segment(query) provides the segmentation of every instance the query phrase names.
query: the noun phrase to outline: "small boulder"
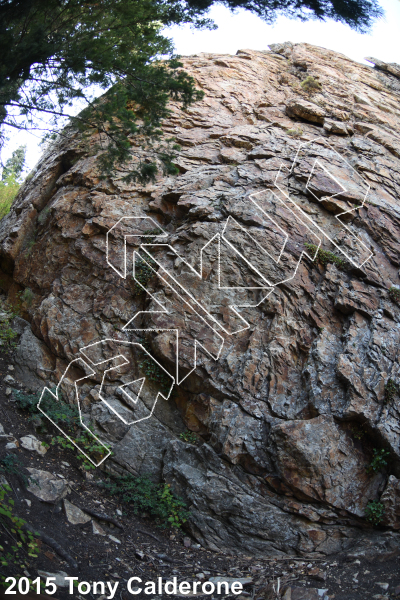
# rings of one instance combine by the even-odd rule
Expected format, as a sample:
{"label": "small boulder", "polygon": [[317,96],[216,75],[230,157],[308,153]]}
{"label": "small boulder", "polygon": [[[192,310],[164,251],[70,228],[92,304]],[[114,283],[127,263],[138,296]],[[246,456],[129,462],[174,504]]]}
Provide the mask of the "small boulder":
{"label": "small boulder", "polygon": [[329,600],[328,594],[328,589],[321,589],[301,587],[295,587],[289,586],[284,592],[281,600]]}
{"label": "small boulder", "polygon": [[339,121],[333,121],[329,119],[325,119],[324,122],[323,126],[325,130],[326,131],[331,134],[342,135],[349,135],[349,132],[347,127],[346,124]]}
{"label": "small boulder", "polygon": [[47,450],[37,438],[33,435],[30,434],[20,438],[22,448],[26,449],[30,451],[36,451],[40,455],[46,454]]}
{"label": "small boulder", "polygon": [[28,468],[30,475],[31,482],[27,489],[30,492],[43,501],[51,503],[55,503],[65,497],[70,491],[66,481],[58,478],[50,472],[36,469],[34,468]]}
{"label": "small boulder", "polygon": [[108,535],[109,539],[118,544],[121,544],[121,541],[117,538],[111,535]]}
{"label": "small boulder", "polygon": [[52,582],[54,582],[56,586],[63,587],[67,587],[69,586],[69,582],[65,579],[69,575],[65,572],[60,572],[54,573],[38,570],[38,575],[43,578],[52,577],[56,580]]}
{"label": "small boulder", "polygon": [[13,441],[14,442],[8,442],[5,447],[6,450],[10,450],[17,449],[18,447],[18,443]]}
{"label": "small boulder", "polygon": [[69,522],[74,525],[84,524],[90,521],[91,517],[85,513],[78,507],[69,502],[68,500],[64,499],[64,507],[67,518]]}
{"label": "small boulder", "polygon": [[324,109],[319,106],[315,104],[300,98],[291,98],[286,105],[286,114],[291,117],[295,117],[303,119],[307,121],[323,124],[324,120],[326,114]]}
{"label": "small boulder", "polygon": [[99,523],[97,523],[93,518],[92,523],[93,533],[94,535],[98,535],[105,536],[106,534],[102,527],[101,527]]}
{"label": "small boulder", "polygon": [[15,383],[15,380],[13,376],[9,374],[5,376],[3,381],[8,384],[12,384]]}

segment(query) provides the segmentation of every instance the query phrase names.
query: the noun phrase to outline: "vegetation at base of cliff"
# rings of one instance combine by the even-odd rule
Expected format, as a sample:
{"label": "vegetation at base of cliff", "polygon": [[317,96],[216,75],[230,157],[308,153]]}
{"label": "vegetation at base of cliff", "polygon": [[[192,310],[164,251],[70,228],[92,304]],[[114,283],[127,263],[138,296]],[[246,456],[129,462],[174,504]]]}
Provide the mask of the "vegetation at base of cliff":
{"label": "vegetation at base of cliff", "polygon": [[0,181],[0,219],[2,219],[10,210],[13,201],[21,185],[21,175],[23,171],[25,163],[26,146],[21,146],[13,152],[11,157],[7,160],[2,172],[2,177]]}
{"label": "vegetation at base of cliff", "polygon": [[371,463],[367,466],[366,470],[369,474],[369,472],[376,472],[381,470],[385,468],[388,464],[386,458],[390,456],[390,452],[384,449],[380,449],[374,448],[373,451],[373,457]]}
{"label": "vegetation at base of cliff", "polygon": [[[194,79],[185,72],[175,54],[172,40],[162,34],[163,28],[175,25],[190,24],[195,27],[214,29],[215,25],[206,13],[217,0],[100,0],[95,3],[85,0],[32,0],[28,2],[0,1],[0,143],[4,137],[6,128],[24,130],[42,127],[41,116],[45,114],[54,120],[47,126],[50,137],[56,134],[69,118],[73,126],[89,136],[94,133],[98,135],[98,143],[93,152],[102,151],[100,162],[105,176],[112,174],[116,165],[132,160],[132,144],[147,149],[150,155],[135,163],[125,179],[144,183],[154,178],[160,166],[165,174],[175,173],[173,140],[165,140],[160,129],[162,123],[170,114],[168,103],[170,99],[177,100],[184,109],[203,97],[203,92],[196,88]],[[328,0],[316,3],[310,0],[222,0],[222,4],[232,10],[244,8],[272,23],[279,13],[302,21],[314,18],[321,20],[333,19],[361,32],[367,31],[383,12],[376,0]],[[86,107],[77,116],[72,109],[78,102]],[[101,98],[94,97],[101,92],[105,92]]]}
{"label": "vegetation at base of cliff", "polygon": [[384,396],[384,404],[389,404],[399,393],[399,387],[398,385],[393,379],[389,378],[385,385]]}
{"label": "vegetation at base of cliff", "polygon": [[305,247],[313,254],[317,253],[315,260],[319,261],[323,266],[327,266],[329,264],[335,264],[339,269],[343,270],[347,270],[347,263],[345,259],[339,257],[333,253],[329,251],[323,250],[320,247],[317,252],[317,246],[313,244],[307,243],[306,242]]}
{"label": "vegetation at base of cliff", "polygon": [[309,93],[320,91],[322,87],[321,83],[315,78],[313,76],[309,75],[300,84],[301,88],[305,91]]}
{"label": "vegetation at base of cliff", "polygon": [[[28,486],[29,480],[22,470],[23,466],[18,457],[13,454],[6,454],[0,461],[0,474],[3,479],[0,485],[0,524],[2,529],[7,535],[8,540],[6,544],[0,546],[0,566],[5,567],[9,567],[13,566],[19,569],[26,569],[26,557],[36,558],[39,553],[39,546],[35,537],[31,532],[24,527],[26,522],[14,514],[14,501],[10,495],[13,491],[5,478],[7,476],[13,475],[17,476],[24,486]],[[4,577],[0,574],[0,583],[4,585]]]}
{"label": "vegetation at base of cliff", "polygon": [[394,286],[391,286],[389,290],[389,295],[392,301],[400,305],[400,289]]}
{"label": "vegetation at base of cliff", "polygon": [[173,495],[170,485],[166,483],[161,483],[157,484],[153,482],[146,476],[137,476],[129,475],[120,477],[111,477],[107,482],[102,482],[101,487],[105,489],[112,495],[118,496],[122,502],[128,503],[132,505],[136,514],[140,512],[148,513],[153,516],[161,527],[167,527],[180,528],[187,520],[190,514],[186,509],[186,505],[183,500]]}
{"label": "vegetation at base of cliff", "polygon": [[374,525],[378,525],[382,522],[384,515],[385,511],[384,506],[381,502],[377,501],[370,501],[367,505],[365,512],[365,518]]}
{"label": "vegetation at base of cliff", "polygon": [[[86,454],[92,455],[99,461],[104,457],[109,448],[107,444],[100,444],[94,436],[86,429],[82,427],[79,414],[78,408],[63,400],[59,393],[59,401],[55,402],[53,397],[45,394],[42,399],[40,406],[46,415],[68,435],[70,439],[62,435],[57,434],[52,437],[51,444],[52,446],[56,445],[63,449],[76,450],[76,446],[72,442],[72,441],[85,451]],[[38,409],[38,403],[41,395],[33,394],[28,394],[18,390],[13,390],[13,394],[20,409],[28,411],[32,415],[32,419],[42,417],[43,413]],[[81,464],[82,468],[87,471],[95,468],[93,464],[85,455],[78,451],[77,457]],[[48,448],[50,444],[42,444]],[[51,393],[55,393],[54,389]]]}

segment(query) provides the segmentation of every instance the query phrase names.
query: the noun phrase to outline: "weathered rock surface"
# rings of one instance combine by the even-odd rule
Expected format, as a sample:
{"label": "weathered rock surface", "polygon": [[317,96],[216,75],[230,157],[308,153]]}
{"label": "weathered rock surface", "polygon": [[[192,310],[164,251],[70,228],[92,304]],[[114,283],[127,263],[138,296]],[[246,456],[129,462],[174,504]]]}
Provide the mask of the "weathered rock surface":
{"label": "weathered rock surface", "polygon": [[67,519],[72,525],[84,524],[91,521],[91,517],[83,511],[78,507],[73,504],[66,499],[64,499],[64,507]]}
{"label": "weathered rock surface", "polygon": [[326,589],[317,589],[297,587],[289,586],[285,591],[282,597],[282,600],[328,600],[329,597]]}
{"label": "weathered rock surface", "polygon": [[47,471],[32,468],[28,468],[30,475],[30,482],[27,490],[43,501],[51,503],[55,503],[64,498],[70,491],[66,481]]}
{"label": "weathered rock surface", "polygon": [[30,434],[21,438],[20,439],[22,448],[26,449],[30,451],[34,451],[41,455],[46,454],[47,450],[39,440],[34,436]]}
{"label": "weathered rock surface", "polygon": [[[344,56],[305,44],[273,44],[268,52],[241,50],[236,56],[204,54],[183,59],[205,94],[205,99],[183,112],[171,102],[171,115],[163,128],[182,146],[175,161],[180,175],[162,178],[145,187],[123,182],[130,165],[120,168],[112,179],[100,179],[95,157],[85,153],[73,131],[50,148],[0,224],[1,281],[11,300],[26,287],[33,291],[32,302],[23,304],[23,317],[31,326],[22,328],[15,375],[32,387],[57,383],[82,347],[104,341],[91,363],[109,360],[120,346],[130,341],[123,354],[128,364],[106,375],[107,404],[101,401],[102,371],[93,374],[83,363],[68,375],[70,383],[81,378],[79,396],[85,418],[92,422],[99,436],[113,446],[114,454],[103,466],[115,472],[149,473],[154,480],[164,479],[188,502],[192,515],[188,526],[197,540],[209,548],[259,554],[306,554],[314,556],[366,548],[372,553],[389,539],[398,546],[400,455],[400,424],[398,407],[400,319],[398,299],[400,256],[400,135],[399,81],[397,66],[370,59],[377,68],[357,64]],[[158,396],[161,380],[150,380],[138,344],[143,337],[159,363],[173,375],[177,343],[171,328],[180,329],[179,370],[182,379],[193,367],[194,338],[219,359],[198,349],[196,368],[167,401]],[[148,250],[160,265],[145,281],[153,296],[144,294],[132,281],[132,255],[158,223],[167,234],[157,242],[171,245]],[[374,531],[364,516],[368,501],[383,502],[387,532]],[[153,227],[133,231],[114,228],[107,248],[106,234],[122,217],[152,217]],[[389,450],[388,464],[367,472],[375,448]],[[158,274],[170,273],[187,290],[179,294]],[[150,156],[132,139],[132,163]],[[301,85],[307,75],[319,80],[318,89],[308,93]],[[123,267],[124,234],[127,241],[128,277],[117,275]],[[178,438],[187,428],[197,435],[197,446]],[[194,274],[204,246],[202,276]],[[152,417],[131,426],[132,416],[146,418],[155,406]],[[313,260],[319,242],[326,253]],[[169,313],[153,312],[160,304],[171,309]],[[205,319],[190,305],[194,297]],[[274,290],[265,300],[266,288],[273,284]],[[221,274],[220,287],[215,284],[217,271]],[[219,251],[210,240],[220,239]],[[140,334],[128,329],[148,329]]]}

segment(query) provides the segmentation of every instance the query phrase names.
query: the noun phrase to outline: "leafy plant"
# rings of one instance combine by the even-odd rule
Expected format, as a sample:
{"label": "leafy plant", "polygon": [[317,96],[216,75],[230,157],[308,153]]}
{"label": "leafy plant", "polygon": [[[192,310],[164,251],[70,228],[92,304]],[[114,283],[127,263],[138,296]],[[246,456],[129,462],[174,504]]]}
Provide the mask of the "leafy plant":
{"label": "leafy plant", "polygon": [[376,501],[370,501],[367,505],[365,512],[365,518],[369,521],[374,525],[378,525],[383,519],[385,511],[383,503]]}
{"label": "leafy plant", "polygon": [[18,457],[14,454],[9,453],[4,456],[0,461],[0,474],[5,475],[14,475],[18,477],[22,481],[23,485],[27,486],[30,478],[26,476],[23,470],[24,466]]}
{"label": "leafy plant", "polygon": [[322,87],[321,83],[315,78],[313,76],[309,75],[302,81],[300,85],[303,90],[309,93],[320,91]]}
{"label": "leafy plant", "polygon": [[[48,395],[45,394],[41,402],[41,407],[51,420],[62,428],[74,442],[88,454],[93,454],[100,460],[108,449],[107,444],[101,445],[87,430],[82,427],[80,420],[79,412],[76,406],[71,405],[63,400],[60,393],[58,403]],[[34,416],[42,415],[38,408],[39,395],[27,394],[14,389],[14,396],[20,408],[29,412]],[[51,445],[57,445],[63,449],[75,450],[75,446],[68,438],[62,435],[55,435],[51,441]],[[77,459],[82,461],[82,468],[87,471],[96,467],[88,460],[84,454],[78,453]]]}
{"label": "leafy plant", "polygon": [[367,473],[372,471],[376,472],[382,469],[388,464],[386,458],[390,456],[390,452],[384,449],[380,449],[374,448],[373,451],[373,458],[371,462],[367,467]]}
{"label": "leafy plant", "polygon": [[180,433],[179,438],[185,442],[195,444],[197,443],[197,439],[196,435],[192,432],[188,430],[187,431]]}
{"label": "leafy plant", "polygon": [[0,340],[2,348],[7,352],[12,352],[16,347],[16,339],[18,334],[11,326],[12,321],[18,313],[18,309],[12,307],[7,304],[3,303],[0,307],[1,308],[0,319]]}
{"label": "leafy plant", "polygon": [[158,228],[152,228],[154,229],[149,229],[144,231],[141,237],[142,237],[142,243],[152,243],[156,237],[162,234],[162,230]]}
{"label": "leafy plant", "polygon": [[[154,274],[153,270],[157,266],[154,260],[146,256],[146,260],[141,259],[143,258],[138,257],[135,266],[135,278],[137,281],[134,281],[134,290],[136,294],[140,294],[144,292],[143,288],[147,288],[148,283],[151,278]],[[140,285],[136,282],[138,282],[142,285]]]}
{"label": "leafy plant", "polygon": [[21,302],[26,303],[28,307],[31,306],[32,302],[34,298],[34,294],[30,288],[26,288],[23,290],[24,291],[19,293],[19,297],[21,301]]}
{"label": "leafy plant", "polygon": [[107,481],[101,484],[110,494],[119,496],[122,501],[127,503],[133,505],[135,514],[139,512],[149,512],[159,523],[163,528],[168,526],[178,528],[187,520],[189,513],[186,509],[186,505],[183,500],[173,495],[169,484],[165,483],[157,484],[153,482],[146,476],[137,476],[130,475],[116,478],[111,478]]}
{"label": "leafy plant", "polygon": [[360,440],[364,438],[366,434],[366,433],[365,429],[361,426],[357,425],[354,425],[352,428],[352,432],[355,439]]}
{"label": "leafy plant", "polygon": [[384,396],[384,404],[388,404],[389,403],[398,395],[399,391],[399,387],[393,379],[389,378],[385,385]]}
{"label": "leafy plant", "polygon": [[[75,434],[74,438],[71,436],[74,442],[84,449],[86,454],[92,455],[94,454],[99,461],[105,455],[105,446],[108,451],[111,448],[106,444],[99,444],[96,439],[91,436],[87,431],[82,429],[80,434]],[[75,446],[69,439],[64,436],[57,435],[52,438],[51,443],[52,446],[57,445],[63,449],[75,450]],[[92,462],[88,460],[86,456],[79,451],[77,457],[82,463],[82,467],[86,472],[96,468]]]}
{"label": "leafy plant", "polygon": [[306,242],[305,247],[313,254],[317,253],[316,258],[324,267],[331,263],[336,265],[340,270],[346,270],[347,266],[347,263],[345,259],[339,257],[333,253],[329,251],[323,250],[321,248],[317,250],[317,246],[313,244],[307,243]]}
{"label": "leafy plant", "polygon": [[393,302],[397,303],[395,304],[400,304],[400,290],[398,287],[392,286],[391,286],[389,290],[389,295]]}
{"label": "leafy plant", "polygon": [[[21,556],[21,551],[33,558],[37,558],[39,551],[39,547],[37,541],[32,533],[24,528],[26,522],[14,514],[14,501],[9,495],[12,491],[11,487],[3,481],[0,485],[0,522],[2,530],[7,534],[8,539],[12,540],[11,545],[7,541],[4,546],[0,544],[0,566],[9,568],[12,564],[17,568],[24,567],[23,560]],[[26,487],[30,479],[23,472],[23,465],[17,456],[8,453],[0,462],[0,475],[14,475],[18,477]],[[3,575],[0,575],[0,583],[4,584],[5,580]]]}
{"label": "leafy plant", "polygon": [[[139,366],[144,374],[152,381],[160,384],[161,392],[166,396],[170,389],[172,381],[160,366],[145,352],[141,351],[140,354],[140,359]],[[144,348],[151,354],[151,350],[150,345],[143,337],[139,341]]]}

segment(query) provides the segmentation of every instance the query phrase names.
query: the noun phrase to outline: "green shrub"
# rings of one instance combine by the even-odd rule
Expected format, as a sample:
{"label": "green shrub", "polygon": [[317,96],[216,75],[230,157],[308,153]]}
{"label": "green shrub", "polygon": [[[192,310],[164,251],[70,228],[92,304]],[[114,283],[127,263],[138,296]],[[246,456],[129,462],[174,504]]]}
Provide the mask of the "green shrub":
{"label": "green shrub", "polygon": [[146,289],[149,281],[154,274],[152,268],[155,269],[157,265],[151,258],[146,256],[146,261],[139,257],[135,265],[135,269],[134,292],[137,294],[145,293],[143,289],[137,282],[138,281]]}
{"label": "green shrub", "polygon": [[[146,377],[160,385],[161,391],[166,397],[170,389],[172,380],[166,374],[162,368],[145,352],[139,350],[140,361],[138,365]],[[151,354],[151,349],[149,344],[146,339],[141,338],[139,341],[146,350]]]}
{"label": "green shrub", "polygon": [[364,438],[366,434],[366,430],[362,427],[364,426],[357,425],[354,425],[352,428],[352,432],[355,439],[360,440]]}
{"label": "green shrub", "polygon": [[382,522],[385,511],[384,506],[381,502],[377,501],[370,501],[367,506],[365,510],[365,518],[374,525],[378,525],[381,521]]}
{"label": "green shrub", "polygon": [[[335,264],[338,268],[345,271],[347,267],[347,263],[345,259],[339,257],[333,253],[329,251],[323,250],[320,248],[317,253],[316,258],[323,266],[327,266],[329,264]],[[313,255],[317,250],[317,246],[313,244],[307,243],[306,242],[305,246]]]}
{"label": "green shrub", "polygon": [[34,294],[30,288],[26,288],[23,290],[24,291],[19,293],[19,298],[21,302],[26,303],[28,307],[31,306],[32,302],[34,298]]}
{"label": "green shrub", "polygon": [[179,436],[181,440],[188,443],[195,444],[197,443],[197,436],[192,432],[188,430],[186,432],[182,432]]}
{"label": "green shrub", "polygon": [[400,304],[400,289],[396,287],[392,286],[389,290],[389,295],[393,302],[397,303],[395,304]]}
{"label": "green shrub", "polygon": [[[153,242],[155,238],[163,233],[161,229],[159,228],[155,228],[153,229],[149,229],[144,231],[141,237],[141,243],[144,244],[148,243],[148,244]],[[150,237],[147,236],[152,236]]]}
{"label": "green shrub", "polygon": [[301,82],[300,85],[303,90],[309,93],[320,91],[322,87],[321,83],[315,78],[310,75],[306,77],[306,79]]}
{"label": "green shrub", "polygon": [[[64,401],[61,396],[59,401],[55,401],[49,394],[45,394],[41,402],[41,408],[53,422],[63,429],[72,440],[88,454],[94,454],[100,461],[106,451],[104,447],[109,450],[107,444],[102,445],[81,425],[78,408]],[[34,417],[43,414],[38,410],[39,395],[27,394],[14,389],[14,396],[20,409],[29,411]],[[75,446],[68,438],[63,435],[56,435],[52,438],[51,445],[57,445],[63,449],[69,449],[74,450]],[[82,461],[82,466],[84,470],[90,470],[95,468],[91,461],[88,460],[84,454],[78,453],[77,459]],[[51,391],[55,394],[55,389]],[[45,447],[50,447],[46,443]]]}
{"label": "green shrub", "polygon": [[7,305],[2,304],[0,307],[2,314],[0,318],[0,337],[1,345],[2,349],[8,352],[12,352],[16,347],[16,339],[18,335],[16,331],[12,329],[11,324],[12,321],[18,313],[18,310],[14,309]]}
{"label": "green shrub", "polygon": [[[27,567],[24,563],[26,555],[32,558],[37,558],[39,551],[39,547],[36,540],[31,532],[24,529],[25,521],[21,519],[14,514],[14,501],[9,495],[12,491],[11,487],[5,483],[0,483],[0,522],[2,531],[7,533],[7,544],[0,545],[0,566],[9,569],[12,565],[16,569],[23,569]],[[7,475],[16,475],[26,487],[29,481],[29,479],[22,470],[23,466],[18,457],[12,454],[7,454],[0,462],[0,474],[4,476]],[[5,585],[5,576],[0,574],[0,583]]]}
{"label": "green shrub", "polygon": [[386,457],[390,456],[390,452],[384,449],[380,449],[374,448],[373,451],[373,458],[371,462],[367,467],[367,473],[372,471],[376,472],[383,469],[387,464]]}
{"label": "green shrub", "polygon": [[14,475],[18,477],[22,481],[23,485],[27,486],[29,482],[29,478],[25,474],[23,470],[24,466],[19,457],[14,454],[9,453],[4,456],[0,461],[0,474],[5,475]]}
{"label": "green shrub", "polygon": [[384,404],[388,404],[389,403],[397,396],[399,392],[399,388],[395,381],[393,379],[389,378],[385,385]]}
{"label": "green shrub", "polygon": [[302,129],[300,128],[294,128],[290,129],[287,129],[286,132],[289,136],[296,138],[300,138],[303,134],[304,133]]}
{"label": "green shrub", "polygon": [[160,526],[179,528],[187,520],[189,513],[186,509],[185,503],[179,498],[175,497],[171,491],[169,484],[163,483],[157,484],[151,481],[148,477],[142,476],[137,477],[130,475],[116,478],[112,477],[101,485],[112,495],[116,495],[124,502],[133,505],[135,514],[139,512],[146,512],[151,514],[158,522]]}

